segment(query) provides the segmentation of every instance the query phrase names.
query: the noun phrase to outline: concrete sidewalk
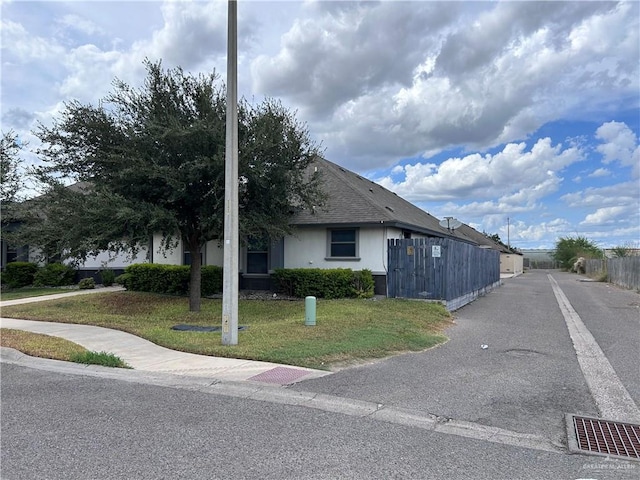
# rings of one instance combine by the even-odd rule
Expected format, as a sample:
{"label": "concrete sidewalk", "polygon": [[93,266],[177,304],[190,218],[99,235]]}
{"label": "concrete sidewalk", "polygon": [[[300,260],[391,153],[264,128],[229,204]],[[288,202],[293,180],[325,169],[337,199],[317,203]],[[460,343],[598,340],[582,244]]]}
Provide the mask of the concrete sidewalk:
{"label": "concrete sidewalk", "polygon": [[[6,318],[0,318],[0,327],[22,330],[64,338],[93,351],[111,353],[119,357],[136,370],[202,377],[223,380],[263,382],[278,385],[287,385],[303,380],[322,377],[331,373],[329,372],[298,367],[293,367],[272,363],[192,354],[168,349],[131,334],[120,331],[95,326],[35,321]],[[17,304],[48,300],[89,293],[121,290],[117,287],[108,289],[87,290],[1,302],[0,307]]]}

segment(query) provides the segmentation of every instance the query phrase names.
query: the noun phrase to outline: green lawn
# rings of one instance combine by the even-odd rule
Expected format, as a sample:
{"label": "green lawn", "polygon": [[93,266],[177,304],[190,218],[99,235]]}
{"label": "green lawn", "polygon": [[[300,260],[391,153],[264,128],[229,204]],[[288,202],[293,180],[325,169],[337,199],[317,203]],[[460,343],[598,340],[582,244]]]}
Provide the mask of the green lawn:
{"label": "green lawn", "polygon": [[63,293],[70,291],[68,288],[63,289],[59,288],[35,287],[23,287],[25,288],[15,289],[3,292],[0,292],[0,301],[5,301],[17,299]]}
{"label": "green lawn", "polygon": [[3,316],[16,318],[88,324],[123,330],[147,339],[155,343],[172,349],[200,354],[258,360],[317,368],[329,368],[333,365],[383,357],[400,352],[422,350],[446,341],[443,330],[451,324],[451,316],[441,305],[417,301],[394,299],[370,300],[317,300],[317,326],[304,326],[304,301],[266,300],[240,300],[239,305],[239,325],[247,325],[248,329],[238,333],[238,346],[221,346],[221,334],[214,332],[188,332],[172,330],[172,326],[179,324],[210,326],[221,326],[221,300],[202,299],[202,312],[189,313],[187,298],[132,292],[115,292],[72,297],[30,304],[3,307]]}

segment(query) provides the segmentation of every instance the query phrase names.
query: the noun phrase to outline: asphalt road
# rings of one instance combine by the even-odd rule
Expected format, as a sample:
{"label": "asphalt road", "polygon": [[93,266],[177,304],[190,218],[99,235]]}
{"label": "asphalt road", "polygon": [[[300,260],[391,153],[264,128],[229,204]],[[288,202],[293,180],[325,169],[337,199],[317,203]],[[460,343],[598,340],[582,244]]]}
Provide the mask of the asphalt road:
{"label": "asphalt road", "polygon": [[428,431],[420,428],[381,421],[365,416],[348,415],[304,407],[216,394],[204,388],[166,387],[134,382],[40,370],[3,363],[1,367],[2,383],[2,444],[1,475],[3,480],[40,479],[306,479],[510,479],[569,479],[588,478],[607,479],[636,478],[634,468],[625,463],[605,461],[601,458],[524,448]]}
{"label": "asphalt road", "polygon": [[[559,442],[564,442],[566,438],[564,414],[569,413],[598,416],[598,411],[579,366],[570,336],[545,271],[534,271],[506,281],[503,286],[456,312],[456,325],[448,330],[449,342],[427,352],[406,354],[368,365],[345,370],[324,378],[300,383],[295,388],[415,409],[441,416],[527,433],[539,434]],[[638,309],[634,324],[631,315],[618,325],[619,329],[611,328],[611,320],[618,310],[610,309],[601,314],[588,316],[591,322],[602,327],[597,330],[618,346],[624,345],[626,356],[616,363],[631,387],[638,385],[638,343],[634,341],[638,331]],[[615,289],[617,298],[614,305],[638,302],[640,295],[600,284],[577,282],[578,275],[553,272],[572,301],[586,306],[587,297],[593,303],[598,296],[607,296],[609,291]]]}
{"label": "asphalt road", "polygon": [[[379,479],[616,479],[639,478],[640,464],[566,453],[565,413],[598,416],[598,407],[589,390],[547,273],[536,270],[506,282],[502,287],[456,312],[456,325],[449,329],[450,342],[429,351],[402,355],[283,388],[146,374],[142,372],[88,368],[53,361],[33,360],[32,368],[9,362],[1,364],[1,479],[221,478],[228,479]],[[604,284],[579,282],[574,274],[551,273],[606,355],[619,378],[636,403],[640,403],[638,336],[640,332],[640,295]]]}

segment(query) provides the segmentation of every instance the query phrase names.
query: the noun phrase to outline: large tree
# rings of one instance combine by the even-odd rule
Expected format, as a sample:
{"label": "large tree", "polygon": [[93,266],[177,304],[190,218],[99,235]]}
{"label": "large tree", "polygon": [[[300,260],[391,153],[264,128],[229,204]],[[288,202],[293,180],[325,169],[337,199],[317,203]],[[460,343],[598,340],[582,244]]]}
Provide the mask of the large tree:
{"label": "large tree", "polygon": [[[135,88],[115,79],[113,91],[97,105],[86,105],[76,101],[70,102],[51,126],[40,125],[36,133],[44,145],[38,152],[44,164],[36,173],[50,187],[35,210],[41,243],[45,249],[64,253],[67,257],[83,259],[102,250],[134,252],[155,233],[163,233],[164,248],[171,248],[179,237],[191,255],[189,310],[198,311],[200,307],[201,250],[207,241],[223,238],[226,93],[216,74],[187,75],[181,68],[163,69],[161,62],[146,61],[147,77],[142,87]],[[318,175],[308,175],[310,164],[318,153],[318,148],[311,140],[305,126],[277,101],[267,100],[255,106],[243,100],[238,105],[239,131],[239,204],[241,237],[277,238],[291,232],[289,220],[294,209],[320,204],[323,196]],[[73,188],[64,187],[70,179],[79,183]]]}

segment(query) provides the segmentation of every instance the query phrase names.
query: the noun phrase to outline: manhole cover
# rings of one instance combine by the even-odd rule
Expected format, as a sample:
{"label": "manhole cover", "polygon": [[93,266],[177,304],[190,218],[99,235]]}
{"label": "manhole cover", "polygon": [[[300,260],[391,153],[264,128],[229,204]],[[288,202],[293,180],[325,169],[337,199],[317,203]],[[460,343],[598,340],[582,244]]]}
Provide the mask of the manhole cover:
{"label": "manhole cover", "polygon": [[640,425],[571,415],[567,415],[567,425],[569,449],[574,452],[636,460],[640,460]]}

